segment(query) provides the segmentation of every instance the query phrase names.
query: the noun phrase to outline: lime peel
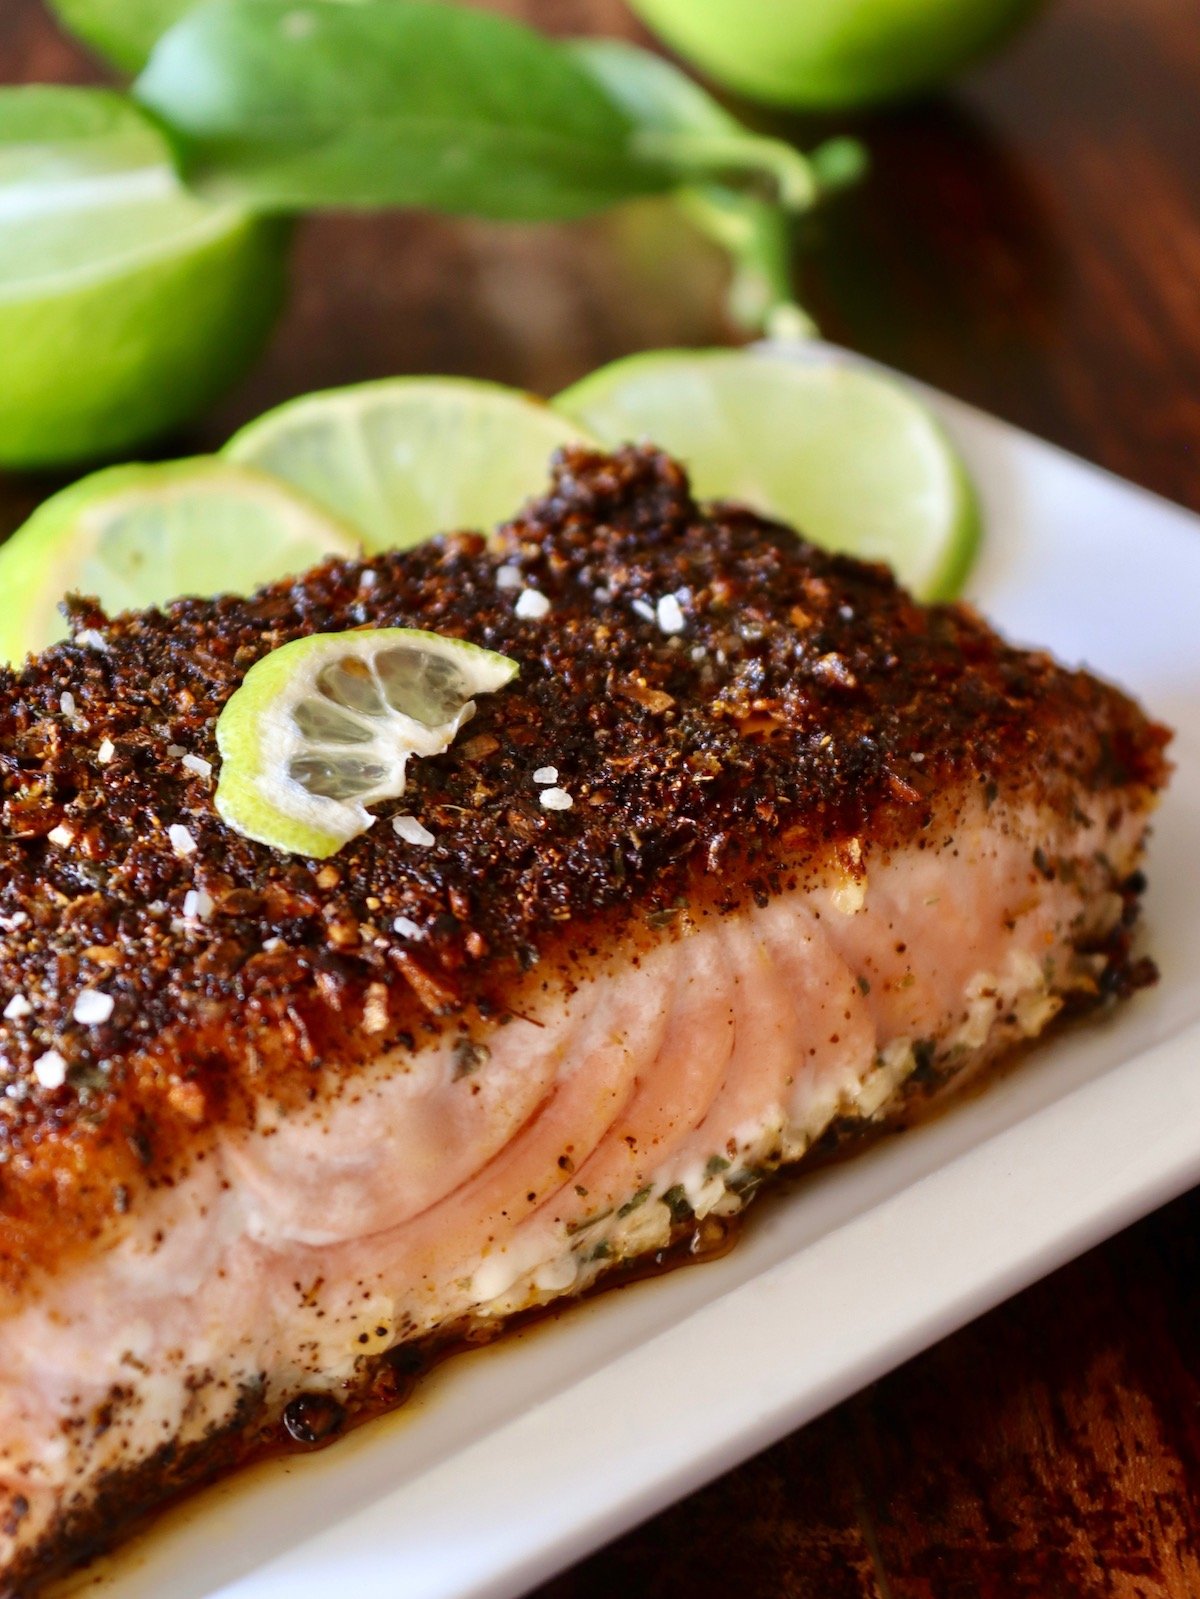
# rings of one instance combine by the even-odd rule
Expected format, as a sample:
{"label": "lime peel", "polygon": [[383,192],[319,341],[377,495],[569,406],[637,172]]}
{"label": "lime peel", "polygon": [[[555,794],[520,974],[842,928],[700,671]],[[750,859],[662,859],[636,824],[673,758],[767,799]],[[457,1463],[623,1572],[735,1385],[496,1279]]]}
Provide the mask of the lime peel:
{"label": "lime peel", "polygon": [[14,661],[68,635],[58,604],[67,592],[94,595],[109,613],[161,604],[185,594],[207,596],[219,591],[248,591],[265,582],[303,571],[329,555],[352,559],[361,550],[357,535],[306,498],[266,475],[210,456],[166,463],[112,467],[91,475],[44,502],[0,550],[0,588],[22,600],[0,612],[0,656]]}
{"label": "lime peel", "polygon": [[0,345],[4,350],[4,381],[0,388],[0,465],[19,470],[116,456],[168,430],[210,402],[243,371],[265,338],[283,298],[289,224],[197,198],[180,182],[163,131],[124,98],[107,90],[34,84],[0,91]]}
{"label": "lime peel", "polygon": [[474,695],[496,691],[517,676],[519,665],[509,657],[456,638],[416,629],[390,628],[310,635],[279,647],[254,664],[221,713],[215,734],[223,762],[214,803],[223,820],[242,835],[276,848],[317,858],[327,858],[374,824],[369,806],[404,794],[409,759],[442,753],[476,710]]}

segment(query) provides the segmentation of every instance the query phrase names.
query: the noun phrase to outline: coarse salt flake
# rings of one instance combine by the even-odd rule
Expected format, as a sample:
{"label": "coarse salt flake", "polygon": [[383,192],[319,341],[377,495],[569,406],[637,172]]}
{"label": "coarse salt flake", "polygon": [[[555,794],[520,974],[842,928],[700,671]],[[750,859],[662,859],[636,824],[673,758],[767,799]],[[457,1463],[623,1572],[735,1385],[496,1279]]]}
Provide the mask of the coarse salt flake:
{"label": "coarse salt flake", "polygon": [[544,766],[537,769],[533,774],[533,782],[542,785],[553,785],[558,783],[558,769],[554,766]]}
{"label": "coarse salt flake", "polygon": [[645,620],[652,622],[657,620],[656,608],[644,599],[636,598],[631,603],[631,607],[638,616]]}
{"label": "coarse salt flake", "polygon": [[192,888],[185,895],[183,905],[183,915],[186,920],[206,921],[211,915],[214,905],[213,899],[205,890]]}
{"label": "coarse salt flake", "polygon": [[210,777],[212,772],[212,766],[210,762],[199,756],[190,753],[184,755],[181,760],[181,765],[199,776],[206,778]]}
{"label": "coarse salt flake", "polygon": [[495,575],[496,586],[502,590],[514,590],[524,587],[524,577],[519,567],[512,565],[503,565],[497,568]]}
{"label": "coarse salt flake", "polygon": [[26,996],[22,993],[16,993],[11,997],[6,1006],[3,1013],[5,1019],[16,1020],[31,1014],[33,1008]]}
{"label": "coarse salt flake", "polygon": [[435,836],[419,822],[415,816],[403,815],[393,818],[392,827],[398,837],[413,845],[427,847],[434,845],[436,841]]}
{"label": "coarse salt flake", "polygon": [[57,1051],[52,1049],[42,1054],[33,1064],[33,1072],[40,1085],[47,1089],[54,1089],[62,1086],[66,1080],[67,1064],[63,1056]]}
{"label": "coarse salt flake", "polygon": [[699,663],[706,659],[707,655],[707,648],[703,645],[698,645],[693,647],[690,653],[691,659],[695,662]]}
{"label": "coarse salt flake", "polygon": [[560,787],[555,786],[543,789],[539,797],[541,805],[546,809],[558,811],[564,811],[572,808],[574,801],[570,793]]}
{"label": "coarse salt flake", "polygon": [[170,825],[167,830],[167,836],[176,854],[181,857],[188,857],[195,853],[196,845],[194,838],[188,829],[181,824],[176,823]]}
{"label": "coarse salt flake", "polygon": [[107,764],[111,762],[115,753],[115,746],[112,740],[105,738],[98,747],[97,754],[97,758],[100,764]]}
{"label": "coarse salt flake", "polygon": [[400,915],[393,920],[393,930],[400,936],[407,939],[419,939],[423,937],[423,930],[418,923],[406,916]]}
{"label": "coarse salt flake", "polygon": [[658,600],[656,608],[656,618],[659,630],[668,635],[677,635],[685,630],[686,620],[679,601],[674,594],[668,594]]}
{"label": "coarse salt flake", "polygon": [[72,719],[76,714],[76,702],[73,694],[69,691],[64,691],[60,696],[60,708],[64,716]]}
{"label": "coarse salt flake", "polygon": [[64,824],[59,824],[47,834],[48,841],[60,847],[67,847],[74,841],[74,833],[72,829]]}
{"label": "coarse salt flake", "polygon": [[545,617],[551,609],[551,604],[546,595],[537,590],[525,588],[520,595],[515,606],[515,613],[519,618],[536,620]]}
{"label": "coarse salt flake", "polygon": [[73,642],[78,646],[95,649],[106,653],[108,648],[107,642],[101,633],[94,629],[85,629],[76,634]]}
{"label": "coarse salt flake", "polygon": [[360,574],[359,583],[360,589],[372,589],[377,585],[378,579],[378,574],[372,569],[367,569]]}
{"label": "coarse salt flake", "polygon": [[80,1024],[90,1026],[101,1025],[109,1020],[113,1012],[115,1002],[112,996],[100,990],[84,988],[77,995],[73,1009],[74,1020]]}
{"label": "coarse salt flake", "polygon": [[28,915],[22,911],[17,911],[8,916],[0,916],[0,931],[13,932],[28,922]]}

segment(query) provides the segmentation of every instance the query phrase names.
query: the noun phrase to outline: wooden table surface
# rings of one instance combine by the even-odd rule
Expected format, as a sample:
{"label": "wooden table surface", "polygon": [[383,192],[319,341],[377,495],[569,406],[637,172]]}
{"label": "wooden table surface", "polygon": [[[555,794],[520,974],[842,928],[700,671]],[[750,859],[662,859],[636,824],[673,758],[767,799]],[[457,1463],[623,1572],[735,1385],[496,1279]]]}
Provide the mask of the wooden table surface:
{"label": "wooden table surface", "polygon": [[[1200,1595],[1200,1194],[1191,1194],[1099,1248],[548,1585],[539,1599],[667,1599],[1017,1599]],[[940,101],[860,124],[873,158],[873,176],[812,228],[801,272],[803,292],[826,332],[1200,511],[1200,0],[1055,0],[1019,44]],[[658,206],[567,228],[514,229],[412,216],[320,220],[301,230],[293,302],[265,359],[242,388],[171,450],[208,449],[256,411],[301,390],[395,371],[470,371],[550,392],[600,361],[639,347],[724,340],[718,265]],[[34,0],[0,0],[0,80],[86,80],[94,69],[55,32]],[[637,34],[618,0],[506,0],[506,9],[559,30]],[[51,483],[0,479],[0,528],[14,525]]]}

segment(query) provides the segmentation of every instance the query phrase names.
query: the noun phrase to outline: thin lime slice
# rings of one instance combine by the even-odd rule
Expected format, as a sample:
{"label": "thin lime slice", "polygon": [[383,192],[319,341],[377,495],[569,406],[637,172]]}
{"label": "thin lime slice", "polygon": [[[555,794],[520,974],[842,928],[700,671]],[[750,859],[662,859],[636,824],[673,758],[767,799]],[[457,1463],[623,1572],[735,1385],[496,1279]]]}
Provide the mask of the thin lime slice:
{"label": "thin lime slice", "polygon": [[294,491],[264,475],[213,457],[164,464],[114,467],[89,476],[45,502],[0,550],[0,591],[10,597],[0,612],[0,655],[13,662],[67,634],[57,605],[68,592],[95,595],[110,614],[161,603],[179,596],[248,591],[262,583],[303,571],[328,555],[352,557],[360,551],[357,536]]}
{"label": "thin lime slice", "polygon": [[561,445],[587,439],[581,429],[537,399],[498,385],[466,379],[415,377],[382,381],[314,394],[290,402],[249,424],[226,445],[227,456],[291,483],[361,531],[369,550],[408,547],[438,532],[466,529],[489,530],[547,485],[549,457]]}
{"label": "thin lime slice", "polygon": [[925,600],[953,597],[966,576],[979,540],[979,516],[974,492],[960,459],[929,410],[902,385],[866,369],[824,360],[799,361],[753,351],[651,352],[608,365],[558,396],[554,406],[610,446],[648,438],[685,463],[699,497],[733,499],[787,523],[822,547],[889,564],[912,591]]}
{"label": "thin lime slice", "polygon": [[224,821],[244,835],[283,850],[323,858],[374,824],[368,806],[404,794],[408,759],[443,752],[475,710],[474,695],[499,690],[518,673],[518,664],[508,657],[441,634],[401,628],[312,635],[287,644],[259,659],[226,705],[216,726],[222,761],[215,803]]}
{"label": "thin lime slice", "polygon": [[201,409],[238,375],[259,347],[281,300],[287,226],[196,198],[180,183],[162,132],[119,95],[100,90],[31,85],[0,91],[0,465],[21,468],[95,459],[131,449]]}

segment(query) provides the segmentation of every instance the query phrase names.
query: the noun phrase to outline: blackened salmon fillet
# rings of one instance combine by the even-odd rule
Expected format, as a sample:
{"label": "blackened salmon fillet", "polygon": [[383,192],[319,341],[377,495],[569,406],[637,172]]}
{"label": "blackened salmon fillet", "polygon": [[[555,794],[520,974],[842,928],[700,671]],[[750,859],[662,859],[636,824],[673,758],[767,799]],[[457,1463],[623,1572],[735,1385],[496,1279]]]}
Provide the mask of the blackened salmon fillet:
{"label": "blackened salmon fillet", "polygon": [[[829,555],[738,507],[696,507],[681,468],[651,449],[562,455],[547,495],[490,538],[464,533],[361,563],[332,563],[257,593],[108,618],[91,602],[73,601],[73,639],[0,676],[0,1055],[0,1591],[20,1593],[114,1534],[124,1519],[289,1435],[313,1440],[386,1398],[406,1351],[479,1335],[740,1210],[774,1171],[845,1135],[886,1125],[1043,1030],[1056,1014],[1125,995],[1148,975],[1130,951],[1147,820],[1166,775],[1167,732],[1112,686],[1005,643],[967,606],[920,607],[880,568]],[[521,670],[439,757],[415,763],[402,802],[434,839],[413,844],[381,819],[329,861],[310,861],[245,840],[213,810],[217,715],[263,653],[310,632],[404,625],[440,631],[516,657]]]}

